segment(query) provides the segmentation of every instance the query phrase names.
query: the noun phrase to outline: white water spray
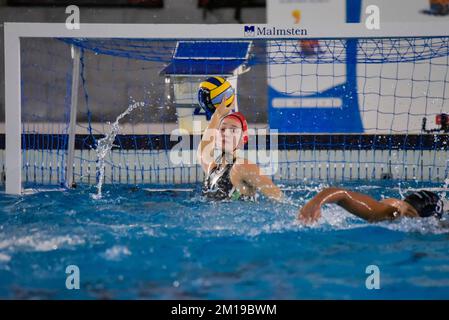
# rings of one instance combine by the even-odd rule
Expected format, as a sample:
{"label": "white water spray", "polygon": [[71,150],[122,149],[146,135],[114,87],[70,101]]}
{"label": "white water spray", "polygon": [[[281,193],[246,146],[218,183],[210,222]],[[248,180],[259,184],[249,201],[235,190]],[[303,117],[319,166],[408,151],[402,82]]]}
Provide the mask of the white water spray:
{"label": "white water spray", "polygon": [[449,186],[449,158],[447,158],[446,161],[445,177],[444,184],[444,188],[447,190]]}
{"label": "white water spray", "polygon": [[111,127],[109,133],[106,133],[105,137],[99,140],[98,141],[96,150],[97,158],[97,166],[99,174],[98,182],[96,187],[97,189],[97,194],[91,196],[95,199],[101,199],[102,195],[102,187],[104,182],[105,164],[105,158],[109,155],[111,150],[114,145],[114,141],[116,136],[120,131],[119,121],[129,114],[134,110],[139,107],[143,107],[145,102],[134,102],[133,104],[129,105],[127,109],[116,118],[115,122],[111,124]]}
{"label": "white water spray", "polygon": [[449,201],[447,193],[449,186],[449,175],[448,177],[449,169],[449,158],[446,162],[446,178],[444,182],[444,190],[442,197],[443,197],[444,205],[444,209],[447,211],[449,211]]}

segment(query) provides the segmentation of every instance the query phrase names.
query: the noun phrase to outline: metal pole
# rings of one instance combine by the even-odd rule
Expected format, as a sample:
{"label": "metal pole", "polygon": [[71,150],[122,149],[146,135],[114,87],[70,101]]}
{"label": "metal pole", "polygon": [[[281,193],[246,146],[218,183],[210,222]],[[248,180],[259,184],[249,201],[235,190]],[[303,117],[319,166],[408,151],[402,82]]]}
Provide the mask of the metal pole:
{"label": "metal pole", "polygon": [[5,50],[5,131],[6,135],[5,140],[5,161],[6,183],[5,190],[7,194],[11,194],[20,195],[22,191],[22,165],[21,142],[21,77],[20,54],[20,40],[18,36],[14,35],[13,28],[9,25],[5,24],[5,38],[4,42]]}
{"label": "metal pole", "polygon": [[78,98],[79,79],[80,71],[80,49],[72,45],[71,50],[73,62],[72,77],[71,95],[70,114],[69,135],[68,146],[68,152],[66,165],[67,169],[66,174],[66,187],[71,188],[73,185],[73,174],[75,146],[76,124],[77,119],[76,118],[77,114]]}

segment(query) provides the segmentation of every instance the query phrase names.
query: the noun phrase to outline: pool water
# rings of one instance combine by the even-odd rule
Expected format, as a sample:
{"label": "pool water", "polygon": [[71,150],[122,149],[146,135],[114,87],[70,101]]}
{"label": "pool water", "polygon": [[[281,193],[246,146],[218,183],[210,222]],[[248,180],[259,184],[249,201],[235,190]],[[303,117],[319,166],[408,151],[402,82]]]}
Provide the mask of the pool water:
{"label": "pool water", "polygon": [[[449,299],[449,230],[441,227],[435,219],[405,219],[389,223],[369,224],[350,215],[337,206],[327,206],[320,221],[312,226],[303,226],[296,221],[297,209],[323,185],[288,184],[283,186],[292,203],[278,204],[262,198],[255,202],[233,202],[211,203],[201,198],[199,186],[175,186],[195,190],[179,192],[149,192],[140,187],[105,185],[103,200],[94,200],[91,195],[95,192],[95,187],[83,186],[71,191],[47,191],[19,197],[0,194],[0,297],[15,299],[316,299],[406,299]],[[398,182],[377,182],[368,186],[353,182],[340,185],[379,197],[399,197]],[[380,290],[368,290],[364,284],[368,276],[365,269],[370,265],[377,265],[380,271]],[[80,290],[66,289],[66,268],[70,265],[77,265],[80,271]],[[413,183],[402,183],[400,188],[423,187]],[[159,186],[144,186],[151,189]]]}

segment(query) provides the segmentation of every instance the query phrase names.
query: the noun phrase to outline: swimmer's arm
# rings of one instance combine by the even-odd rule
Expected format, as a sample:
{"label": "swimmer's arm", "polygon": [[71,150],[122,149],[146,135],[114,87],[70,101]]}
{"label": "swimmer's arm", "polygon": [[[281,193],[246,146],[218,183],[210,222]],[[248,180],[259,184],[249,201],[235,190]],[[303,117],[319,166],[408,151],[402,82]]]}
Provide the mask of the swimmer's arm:
{"label": "swimmer's arm", "polygon": [[306,223],[317,221],[321,215],[321,207],[326,204],[335,203],[353,214],[359,217],[371,222],[394,219],[398,209],[390,205],[378,201],[364,194],[359,193],[339,188],[327,188],[319,193],[302,208],[299,213],[298,219]]}
{"label": "swimmer's arm", "polygon": [[202,139],[198,147],[197,152],[197,158],[202,167],[203,171],[207,173],[209,166],[213,161],[213,155],[216,131],[220,124],[221,119],[231,111],[234,104],[232,104],[228,107],[226,107],[225,102],[225,96],[220,105],[216,110],[212,116],[210,121],[207,127],[203,133]]}
{"label": "swimmer's arm", "polygon": [[274,184],[272,180],[268,176],[261,173],[259,167],[255,164],[250,163],[247,163],[236,166],[236,172],[239,177],[238,189],[245,188],[245,184],[249,185],[255,189],[260,191],[263,195],[271,199],[278,201],[282,201],[285,197],[279,187]]}
{"label": "swimmer's arm", "polygon": [[220,122],[220,116],[216,113],[214,113],[207,127],[203,133],[202,139],[198,147],[197,154],[197,158],[204,172],[207,172],[210,164],[213,160],[213,149],[215,138],[215,131],[218,127]]}

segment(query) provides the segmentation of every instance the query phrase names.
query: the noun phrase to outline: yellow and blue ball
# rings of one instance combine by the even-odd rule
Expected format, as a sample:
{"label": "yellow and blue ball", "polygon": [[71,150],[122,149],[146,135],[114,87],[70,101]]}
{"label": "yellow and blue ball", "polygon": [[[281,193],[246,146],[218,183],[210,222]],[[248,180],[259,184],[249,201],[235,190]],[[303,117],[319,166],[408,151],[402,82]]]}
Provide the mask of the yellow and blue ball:
{"label": "yellow and blue ball", "polygon": [[227,107],[231,105],[235,99],[235,92],[229,81],[221,77],[214,76],[200,83],[199,87],[198,96],[198,100],[201,107],[210,115],[214,113],[216,109],[221,103],[224,97],[225,99],[225,103]]}

